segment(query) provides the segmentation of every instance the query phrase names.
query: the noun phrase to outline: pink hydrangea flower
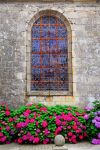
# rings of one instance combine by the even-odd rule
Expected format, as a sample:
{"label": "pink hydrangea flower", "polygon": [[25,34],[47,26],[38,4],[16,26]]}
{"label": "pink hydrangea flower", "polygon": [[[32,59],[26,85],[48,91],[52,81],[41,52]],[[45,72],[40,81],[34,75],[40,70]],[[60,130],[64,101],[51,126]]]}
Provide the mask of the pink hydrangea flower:
{"label": "pink hydrangea flower", "polygon": [[8,110],[7,109],[5,113],[7,117],[8,116],[10,115],[10,111]]}
{"label": "pink hydrangea flower", "polygon": [[13,118],[10,118],[8,119],[10,123],[11,122],[13,121]]}
{"label": "pink hydrangea flower", "polygon": [[33,123],[35,120],[33,118],[28,121],[31,123]]}
{"label": "pink hydrangea flower", "polygon": [[5,142],[7,138],[6,136],[5,136],[1,138],[1,142]]}
{"label": "pink hydrangea flower", "polygon": [[27,135],[24,135],[22,138],[24,141],[27,140]]}
{"label": "pink hydrangea flower", "polygon": [[39,123],[37,122],[39,121],[36,121],[36,125],[37,127]]}
{"label": "pink hydrangea flower", "polygon": [[6,144],[10,144],[10,141],[6,141]]}
{"label": "pink hydrangea flower", "polygon": [[47,112],[47,108],[43,107],[41,107],[40,110],[41,111]]}
{"label": "pink hydrangea flower", "polygon": [[40,140],[38,137],[35,137],[34,139],[34,143],[38,144]]}
{"label": "pink hydrangea flower", "polygon": [[49,141],[49,139],[47,137],[43,142],[43,144],[47,144]]}
{"label": "pink hydrangea flower", "polygon": [[40,129],[37,129],[36,132],[39,133],[41,132]]}
{"label": "pink hydrangea flower", "polygon": [[29,142],[34,141],[34,136],[30,136],[29,141],[31,141]]}
{"label": "pink hydrangea flower", "polygon": [[51,132],[47,129],[45,129],[44,132],[45,135],[47,135]]}
{"label": "pink hydrangea flower", "polygon": [[67,129],[71,129],[71,126],[68,126]]}
{"label": "pink hydrangea flower", "polygon": [[62,126],[61,126],[57,128],[56,127],[55,134],[56,135],[62,131]]}
{"label": "pink hydrangea flower", "polygon": [[29,115],[29,113],[25,112],[22,114],[26,117],[30,116]]}
{"label": "pink hydrangea flower", "polygon": [[57,126],[61,125],[61,121],[57,118],[56,119],[56,125],[59,125]]}
{"label": "pink hydrangea flower", "polygon": [[28,108],[25,112],[29,114],[31,113],[31,110],[29,109]]}
{"label": "pink hydrangea flower", "polygon": [[74,134],[72,132],[68,132],[68,136],[72,136]]}
{"label": "pink hydrangea flower", "polygon": [[43,121],[42,123],[42,127],[45,127],[43,128],[47,127],[48,124],[47,121]]}
{"label": "pink hydrangea flower", "polygon": [[2,131],[1,133],[0,131],[0,137],[4,136],[3,135]]}
{"label": "pink hydrangea flower", "polygon": [[62,125],[64,125],[65,127],[66,123],[65,120],[64,122],[63,120]]}
{"label": "pink hydrangea flower", "polygon": [[10,127],[8,126],[6,126],[6,130],[9,131],[10,129]]}

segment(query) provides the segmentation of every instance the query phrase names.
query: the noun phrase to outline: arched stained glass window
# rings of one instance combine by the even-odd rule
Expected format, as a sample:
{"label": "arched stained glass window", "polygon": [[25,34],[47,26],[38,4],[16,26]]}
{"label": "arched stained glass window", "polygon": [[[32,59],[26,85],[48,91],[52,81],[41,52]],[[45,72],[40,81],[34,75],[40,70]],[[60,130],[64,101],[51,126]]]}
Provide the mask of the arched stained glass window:
{"label": "arched stained glass window", "polygon": [[[55,16],[42,16],[36,20],[32,27],[31,32],[31,81],[30,86],[31,92],[35,92],[44,91],[43,94],[44,92],[47,96],[49,94],[54,95],[62,95],[61,92],[65,91],[65,93],[69,91],[69,77],[68,62],[69,64],[68,57],[68,33],[65,25],[61,20],[61,19]],[[53,94],[56,92],[58,92],[58,94]]]}

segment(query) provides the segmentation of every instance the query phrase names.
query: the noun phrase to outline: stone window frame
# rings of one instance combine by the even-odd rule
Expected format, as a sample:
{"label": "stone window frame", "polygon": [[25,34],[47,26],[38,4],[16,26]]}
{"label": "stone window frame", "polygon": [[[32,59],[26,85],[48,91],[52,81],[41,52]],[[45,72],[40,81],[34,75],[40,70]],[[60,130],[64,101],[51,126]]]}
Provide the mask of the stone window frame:
{"label": "stone window frame", "polygon": [[[72,69],[72,32],[71,27],[69,22],[63,14],[57,11],[53,10],[49,9],[51,10],[46,9],[48,10],[43,10],[38,12],[38,13],[34,15],[32,19],[30,21],[28,25],[27,31],[26,34],[26,59],[27,57],[26,63],[27,63],[26,67],[26,71],[27,75],[26,80],[27,87],[26,94],[29,96],[49,96],[47,95],[55,96],[59,95],[60,96],[64,96],[64,95],[68,96],[72,96],[73,94],[73,86]],[[31,29],[33,25],[38,18],[42,16],[44,16],[45,15],[49,15],[53,16],[52,15],[57,17],[61,19],[61,21],[65,24],[68,34],[68,72],[69,84],[68,82],[69,86],[69,90],[67,91],[31,91],[31,62],[30,64],[31,60]]]}

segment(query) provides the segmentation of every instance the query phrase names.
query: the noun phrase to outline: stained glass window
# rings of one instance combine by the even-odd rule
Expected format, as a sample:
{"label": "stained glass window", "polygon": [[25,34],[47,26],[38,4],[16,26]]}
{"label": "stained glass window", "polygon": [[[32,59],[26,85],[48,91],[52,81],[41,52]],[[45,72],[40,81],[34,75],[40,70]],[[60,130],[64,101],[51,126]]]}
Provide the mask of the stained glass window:
{"label": "stained glass window", "polygon": [[42,16],[37,20],[36,20],[32,27],[31,34],[31,41],[32,46],[31,55],[31,91],[67,91],[69,90],[69,86],[68,69],[68,41],[67,30],[63,22],[58,17],[52,16]]}

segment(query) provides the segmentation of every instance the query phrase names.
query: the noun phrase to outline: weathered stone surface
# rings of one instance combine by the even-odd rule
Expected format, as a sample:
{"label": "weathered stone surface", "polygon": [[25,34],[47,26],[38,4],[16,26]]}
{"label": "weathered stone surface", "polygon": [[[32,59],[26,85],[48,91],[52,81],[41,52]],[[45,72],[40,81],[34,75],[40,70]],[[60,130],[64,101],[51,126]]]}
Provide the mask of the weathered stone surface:
{"label": "weathered stone surface", "polygon": [[55,150],[68,150],[67,146],[58,146],[60,147],[56,146],[52,149]]}
{"label": "weathered stone surface", "polygon": [[85,104],[85,98],[87,101],[92,98],[96,99],[100,99],[100,31],[99,33],[100,27],[100,5],[91,3],[89,4],[73,3],[67,3],[67,0],[66,3],[61,2],[59,3],[38,3],[40,2],[34,3],[35,2],[29,3],[30,2],[24,3],[13,2],[9,3],[0,3],[0,101],[7,101],[12,107],[16,107],[19,105],[24,104],[26,96],[26,72],[27,56],[26,52],[27,46],[26,35],[28,26],[30,21],[34,15],[38,14],[40,10],[50,9],[60,11],[62,15],[64,15],[68,20],[71,26],[72,32],[72,58],[73,80],[73,96],[69,98],[68,96],[58,97],[59,98],[53,96],[49,97],[43,97],[39,96],[39,100],[37,96],[31,100],[27,98],[27,101],[37,101],[45,103],[50,105],[61,104],[77,104],[81,98],[83,103]]}

